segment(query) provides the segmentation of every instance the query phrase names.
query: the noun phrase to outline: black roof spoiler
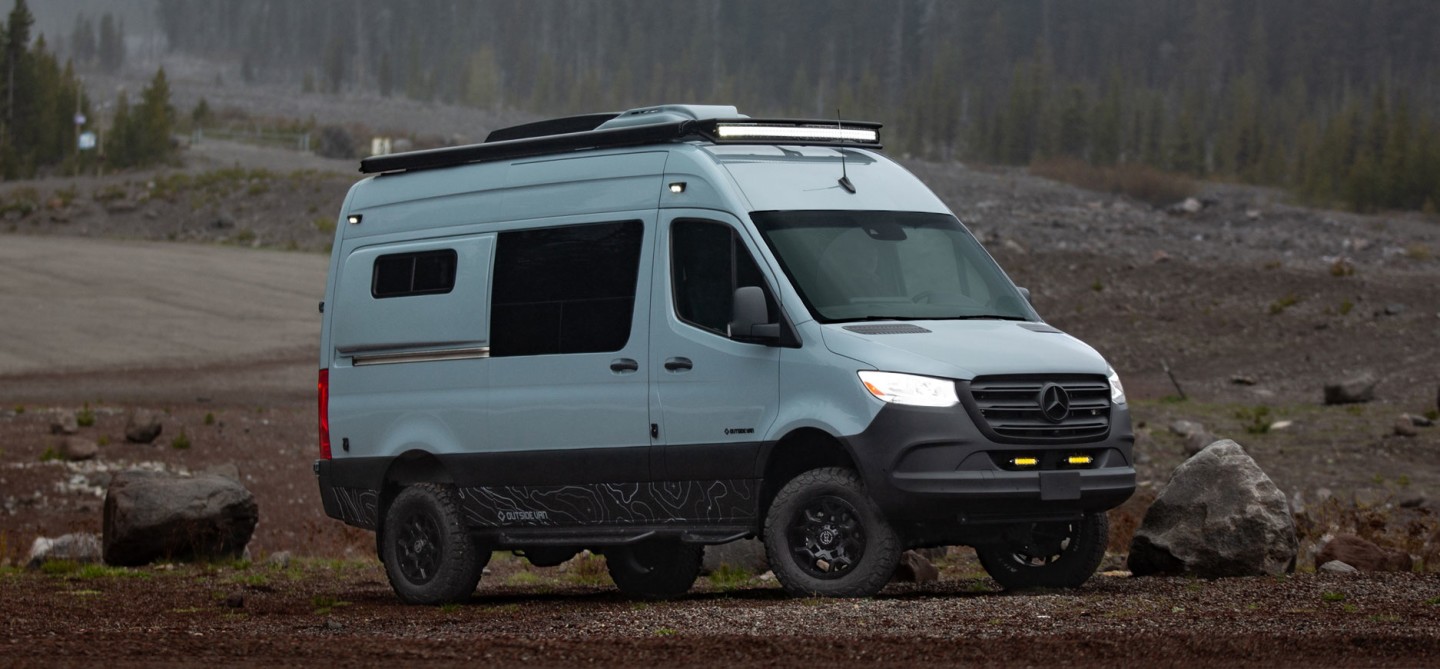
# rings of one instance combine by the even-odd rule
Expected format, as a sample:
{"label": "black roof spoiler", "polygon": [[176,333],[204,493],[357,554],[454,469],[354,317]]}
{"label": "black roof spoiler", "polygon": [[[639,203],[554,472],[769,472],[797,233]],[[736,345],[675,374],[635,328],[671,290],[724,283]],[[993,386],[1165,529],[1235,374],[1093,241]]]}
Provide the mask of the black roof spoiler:
{"label": "black roof spoiler", "polygon": [[[878,134],[882,124],[872,122],[783,119],[715,119],[670,121],[652,124],[610,128],[599,128],[616,114],[593,114],[539,122],[493,131],[485,143],[370,157],[361,160],[360,171],[366,174],[399,172],[556,154],[587,150],[656,144],[696,139],[718,144],[753,144],[883,148]],[[553,134],[534,134],[587,127],[591,128]]]}

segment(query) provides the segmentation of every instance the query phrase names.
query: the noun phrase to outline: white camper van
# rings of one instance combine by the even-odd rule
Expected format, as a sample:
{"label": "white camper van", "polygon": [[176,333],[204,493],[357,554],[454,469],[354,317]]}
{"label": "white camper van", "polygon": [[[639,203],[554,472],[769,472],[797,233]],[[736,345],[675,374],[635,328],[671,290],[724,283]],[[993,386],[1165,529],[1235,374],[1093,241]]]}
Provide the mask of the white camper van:
{"label": "white camper van", "polygon": [[972,544],[988,572],[1006,588],[1079,586],[1094,572],[1107,542],[1106,511],[1128,499],[1135,485],[1130,419],[1118,375],[1094,349],[1049,325],[947,207],[911,173],[881,155],[878,123],[748,119],[732,107],[671,105],[548,121],[497,131],[483,144],[368,158],[340,213],[325,296],[319,365],[320,458],[315,465],[327,515],[377,533],[377,549],[399,598],[421,604],[468,599],[492,551],[514,551],[538,565],[557,565],[584,549],[603,554],[617,587],[637,597],[674,597],[687,592],[697,576],[704,547],[749,537],[763,537],[772,569],[789,593],[865,597],[884,587],[906,547]]}

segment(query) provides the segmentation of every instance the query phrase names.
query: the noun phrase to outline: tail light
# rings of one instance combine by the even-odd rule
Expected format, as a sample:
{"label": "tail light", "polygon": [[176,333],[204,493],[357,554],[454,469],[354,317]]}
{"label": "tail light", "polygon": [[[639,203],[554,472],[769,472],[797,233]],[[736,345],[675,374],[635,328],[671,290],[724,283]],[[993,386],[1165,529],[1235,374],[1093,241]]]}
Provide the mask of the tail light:
{"label": "tail light", "polygon": [[320,369],[318,379],[318,410],[319,444],[320,458],[327,460],[332,459],[328,412],[329,386],[328,369]]}

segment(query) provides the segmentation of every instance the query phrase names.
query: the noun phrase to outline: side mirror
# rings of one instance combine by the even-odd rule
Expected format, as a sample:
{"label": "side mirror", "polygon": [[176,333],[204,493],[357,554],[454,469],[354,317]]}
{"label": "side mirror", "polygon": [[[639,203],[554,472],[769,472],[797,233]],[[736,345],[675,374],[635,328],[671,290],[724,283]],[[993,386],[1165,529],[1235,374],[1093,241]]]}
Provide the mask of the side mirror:
{"label": "side mirror", "polygon": [[1018,290],[1027,303],[1034,304],[1031,300],[1031,292],[1028,288],[1022,287],[1017,287]]}
{"label": "side mirror", "polygon": [[780,335],[780,324],[770,322],[764,291],[759,286],[742,286],[735,289],[732,306],[732,318],[728,326],[730,336],[740,339],[778,339]]}

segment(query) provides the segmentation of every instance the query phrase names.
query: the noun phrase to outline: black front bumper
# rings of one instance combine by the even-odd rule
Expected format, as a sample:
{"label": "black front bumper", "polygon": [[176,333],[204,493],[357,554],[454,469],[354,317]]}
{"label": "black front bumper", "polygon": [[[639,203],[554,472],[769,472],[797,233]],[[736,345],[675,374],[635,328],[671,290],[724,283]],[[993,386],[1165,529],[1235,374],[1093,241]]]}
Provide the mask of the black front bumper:
{"label": "black front bumper", "polygon": [[[1062,517],[1107,510],[1123,503],[1135,490],[1133,435],[1126,406],[1111,406],[1109,433],[1101,439],[1078,443],[1021,444],[1001,443],[983,434],[963,408],[926,408],[891,404],[884,407],[864,432],[845,439],[871,496],[888,516],[894,521],[946,521],[964,523],[1014,522]],[[1040,464],[1022,469],[1008,463],[1015,457],[1035,457]],[[1065,460],[1071,455],[1089,455],[1093,460],[1089,465],[1071,466]]]}

